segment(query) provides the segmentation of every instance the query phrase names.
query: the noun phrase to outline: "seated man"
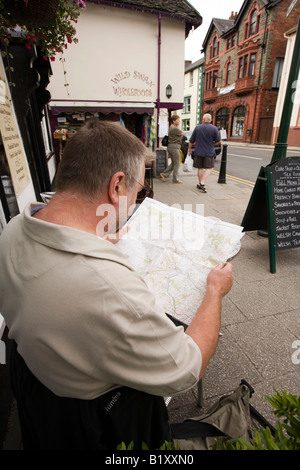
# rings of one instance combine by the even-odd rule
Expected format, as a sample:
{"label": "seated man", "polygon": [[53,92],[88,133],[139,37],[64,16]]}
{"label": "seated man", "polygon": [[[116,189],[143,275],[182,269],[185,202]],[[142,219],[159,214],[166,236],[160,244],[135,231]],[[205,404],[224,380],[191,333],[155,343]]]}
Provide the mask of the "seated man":
{"label": "seated man", "polygon": [[57,175],[55,193],[48,204],[31,203],[22,214],[10,221],[0,238],[0,310],[4,317],[15,347],[12,359],[12,382],[21,424],[24,449],[94,449],[113,450],[123,441],[127,444],[133,440],[137,449],[144,440],[150,449],[158,448],[165,440],[171,440],[166,409],[163,398],[191,388],[198,382],[216,348],[220,323],[221,301],[233,284],[232,266],[228,264],[213,269],[208,276],[205,297],[186,332],[172,323],[155,300],[142,278],[133,271],[127,259],[119,249],[117,243],[121,228],[132,212],[138,193],[143,185],[145,162],[148,157],[148,151],[140,140],[116,122],[88,122],[66,145]]}

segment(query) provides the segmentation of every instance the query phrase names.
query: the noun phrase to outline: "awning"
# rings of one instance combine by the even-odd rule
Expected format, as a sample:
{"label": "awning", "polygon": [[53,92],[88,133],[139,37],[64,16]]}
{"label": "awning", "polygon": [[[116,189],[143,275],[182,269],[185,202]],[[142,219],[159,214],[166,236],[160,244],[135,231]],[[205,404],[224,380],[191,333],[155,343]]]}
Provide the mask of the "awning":
{"label": "awning", "polygon": [[48,105],[53,115],[57,115],[61,113],[71,114],[76,113],[83,114],[88,112],[93,114],[98,112],[104,114],[114,113],[119,114],[123,113],[130,114],[136,113],[141,114],[148,113],[146,114],[153,115],[155,104],[152,102],[120,102],[84,101],[75,101],[53,100]]}

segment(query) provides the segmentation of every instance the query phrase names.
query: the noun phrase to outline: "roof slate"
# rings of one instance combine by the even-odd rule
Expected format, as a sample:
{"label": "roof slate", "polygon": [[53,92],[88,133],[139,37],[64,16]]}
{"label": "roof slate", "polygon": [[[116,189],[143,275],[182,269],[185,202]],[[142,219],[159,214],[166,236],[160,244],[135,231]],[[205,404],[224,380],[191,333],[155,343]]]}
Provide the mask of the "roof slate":
{"label": "roof slate", "polygon": [[184,0],[124,0],[126,1],[119,0],[115,1],[103,0],[86,0],[89,2],[117,7],[135,9],[141,11],[145,11],[156,14],[160,13],[164,16],[169,16],[185,22],[189,31],[193,26],[198,28],[202,23],[202,18],[200,14],[188,1]]}
{"label": "roof slate", "polygon": [[[243,14],[248,5],[252,0],[245,0],[241,7],[235,20],[230,20],[215,18],[212,19],[211,23],[206,35],[202,46],[204,51],[206,43],[209,38],[214,26],[218,30],[221,36],[225,36],[227,32],[236,30]],[[270,9],[274,7],[283,0],[262,0],[266,8]]]}
{"label": "roof slate", "polygon": [[204,64],[205,60],[204,57],[203,57],[198,60],[192,63],[187,63],[185,67],[185,73],[189,72],[199,67]]}
{"label": "roof slate", "polygon": [[220,33],[220,34],[224,34],[225,33],[234,26],[235,22],[234,20],[229,20],[223,19],[213,18],[213,23]]}

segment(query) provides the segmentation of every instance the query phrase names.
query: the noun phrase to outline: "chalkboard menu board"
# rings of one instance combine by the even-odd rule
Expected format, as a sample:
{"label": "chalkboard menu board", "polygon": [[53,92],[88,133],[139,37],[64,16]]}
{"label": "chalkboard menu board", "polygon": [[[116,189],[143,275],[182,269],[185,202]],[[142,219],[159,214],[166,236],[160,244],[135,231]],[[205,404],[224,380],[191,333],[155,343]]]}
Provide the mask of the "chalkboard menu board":
{"label": "chalkboard menu board", "polygon": [[279,250],[300,247],[300,157],[290,157],[279,160],[268,166],[268,182],[270,203],[270,213],[271,231],[273,228],[273,237],[274,249]]}
{"label": "chalkboard menu board", "polygon": [[156,170],[155,171],[156,177],[160,177],[160,173],[164,172],[167,166],[167,161],[166,150],[156,150],[156,162],[155,166]]}

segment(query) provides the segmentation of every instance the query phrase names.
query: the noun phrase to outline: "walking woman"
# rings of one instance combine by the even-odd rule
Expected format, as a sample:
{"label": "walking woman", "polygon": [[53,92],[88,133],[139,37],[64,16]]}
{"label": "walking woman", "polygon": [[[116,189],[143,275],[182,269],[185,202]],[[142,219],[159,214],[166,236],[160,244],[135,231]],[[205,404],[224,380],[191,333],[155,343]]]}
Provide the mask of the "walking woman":
{"label": "walking woman", "polygon": [[180,154],[181,140],[184,133],[179,129],[180,117],[177,115],[171,115],[171,124],[169,128],[168,137],[168,145],[167,150],[171,157],[171,162],[167,169],[163,173],[159,173],[164,183],[173,171],[173,183],[183,183],[178,178],[178,174],[180,163]]}

